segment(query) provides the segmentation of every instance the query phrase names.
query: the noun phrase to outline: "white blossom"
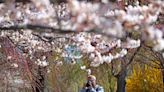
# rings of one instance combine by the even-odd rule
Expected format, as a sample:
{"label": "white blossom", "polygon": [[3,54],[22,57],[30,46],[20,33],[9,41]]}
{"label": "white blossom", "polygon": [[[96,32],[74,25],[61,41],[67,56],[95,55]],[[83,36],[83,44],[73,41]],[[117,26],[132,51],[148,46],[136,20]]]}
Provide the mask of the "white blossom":
{"label": "white blossom", "polygon": [[2,22],[4,18],[3,16],[0,16],[0,22]]}
{"label": "white blossom", "polygon": [[45,60],[46,58],[46,56],[42,56],[42,60]]}
{"label": "white blossom", "polygon": [[102,56],[103,61],[107,63],[111,63],[111,62],[114,58],[110,53],[109,56]]}
{"label": "white blossom", "polygon": [[84,13],[83,13],[77,17],[77,21],[78,23],[82,23],[87,17],[88,16]]}
{"label": "white blossom", "polygon": [[94,47],[89,43],[84,43],[84,45],[80,46],[80,48],[82,51],[83,52],[87,53],[94,52],[95,48],[96,47]]}
{"label": "white blossom", "polygon": [[17,84],[22,84],[23,86],[24,82],[22,79],[14,79],[14,83]]}
{"label": "white blossom", "polygon": [[91,69],[87,69],[86,71],[89,76],[91,73]]}
{"label": "white blossom", "polygon": [[81,70],[85,70],[86,68],[85,64],[84,66],[81,66],[80,68]]}
{"label": "white blossom", "polygon": [[108,3],[108,0],[102,0],[103,3]]}
{"label": "white blossom", "polygon": [[90,65],[94,67],[96,67],[103,63],[104,62],[102,56],[100,55],[102,54],[97,51],[95,53],[95,56],[97,57],[94,58]]}
{"label": "white blossom", "polygon": [[75,36],[73,39],[78,42],[84,42],[85,40],[84,36],[83,36],[79,34],[80,35]]}
{"label": "white blossom", "polygon": [[116,41],[117,47],[121,47],[121,40],[120,39]]}
{"label": "white blossom", "polygon": [[157,39],[156,44],[153,49],[155,51],[162,51],[164,48],[164,39]]}
{"label": "white blossom", "polygon": [[33,4],[36,4],[37,7],[43,6],[46,7],[50,6],[50,1],[48,0],[31,0],[35,3]]}
{"label": "white blossom", "polygon": [[50,64],[45,60],[43,60],[37,59],[37,63],[36,61],[37,65],[44,67],[48,66]]}
{"label": "white blossom", "polygon": [[106,16],[114,16],[115,14],[113,10],[108,10],[107,14],[106,12],[105,15]]}
{"label": "white blossom", "polygon": [[14,68],[18,68],[18,64],[14,63],[10,66],[13,66]]}
{"label": "white blossom", "polygon": [[136,40],[128,38],[127,41],[126,46],[124,47],[129,48],[135,48],[139,47],[141,43],[140,39]]}
{"label": "white blossom", "polygon": [[8,61],[9,60],[12,59],[12,56],[7,56]]}
{"label": "white blossom", "polygon": [[161,39],[163,35],[162,31],[153,27],[149,27],[148,29],[149,37],[152,39]]}
{"label": "white blossom", "polygon": [[127,50],[126,49],[122,49],[120,53],[119,52],[120,57],[122,57],[126,55],[127,54]]}
{"label": "white blossom", "polygon": [[98,67],[100,64],[100,62],[91,62],[90,66],[94,67]]}
{"label": "white blossom", "polygon": [[77,0],[74,0],[71,2],[72,6],[71,8],[73,13],[75,13],[80,10],[80,6],[79,8],[80,4]]}
{"label": "white blossom", "polygon": [[63,64],[63,62],[61,61],[57,61],[56,67],[57,66],[62,66]]}
{"label": "white blossom", "polygon": [[146,21],[147,23],[151,23],[156,22],[156,21],[158,18],[158,16],[156,15],[152,16],[154,15],[149,15]]}
{"label": "white blossom", "polygon": [[93,53],[92,52],[89,56],[89,59],[93,60],[95,58],[95,54]]}
{"label": "white blossom", "polygon": [[16,14],[16,17],[19,18],[22,16],[21,12],[19,10]]}

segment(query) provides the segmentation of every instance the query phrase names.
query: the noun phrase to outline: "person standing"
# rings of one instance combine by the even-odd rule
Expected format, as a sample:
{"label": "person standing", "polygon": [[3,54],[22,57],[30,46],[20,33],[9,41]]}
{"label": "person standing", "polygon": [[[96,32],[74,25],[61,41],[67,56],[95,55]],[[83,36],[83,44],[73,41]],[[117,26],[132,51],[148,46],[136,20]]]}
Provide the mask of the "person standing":
{"label": "person standing", "polygon": [[89,75],[87,79],[87,82],[84,86],[80,91],[81,92],[104,92],[104,91],[103,87],[100,86],[96,84],[96,77],[93,75]]}

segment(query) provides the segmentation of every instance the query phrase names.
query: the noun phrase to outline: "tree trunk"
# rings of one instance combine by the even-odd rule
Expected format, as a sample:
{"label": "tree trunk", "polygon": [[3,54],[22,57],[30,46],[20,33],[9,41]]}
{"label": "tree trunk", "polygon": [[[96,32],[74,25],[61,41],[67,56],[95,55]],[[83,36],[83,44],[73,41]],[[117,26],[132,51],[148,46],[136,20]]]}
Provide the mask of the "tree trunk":
{"label": "tree trunk", "polygon": [[126,80],[125,80],[127,73],[126,75],[127,71],[126,69],[124,70],[123,71],[123,72],[119,74],[116,78],[117,78],[117,91],[115,92],[126,92],[126,88],[125,90],[126,86]]}
{"label": "tree trunk", "polygon": [[46,71],[45,67],[40,67],[39,65],[38,72],[38,77],[36,81],[35,80],[35,84],[37,84],[33,90],[33,92],[44,92],[45,86],[45,69]]}

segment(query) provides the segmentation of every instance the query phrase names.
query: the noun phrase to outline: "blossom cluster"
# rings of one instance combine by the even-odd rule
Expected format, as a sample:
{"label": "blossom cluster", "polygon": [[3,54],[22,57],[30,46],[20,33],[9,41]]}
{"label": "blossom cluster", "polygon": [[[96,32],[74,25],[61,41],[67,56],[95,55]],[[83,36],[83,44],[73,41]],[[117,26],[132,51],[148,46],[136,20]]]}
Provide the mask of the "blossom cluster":
{"label": "blossom cluster", "polygon": [[[83,53],[87,53],[92,62],[91,61],[91,66],[95,66],[95,67],[100,65],[101,64],[105,63],[103,62],[109,63],[114,59],[120,58],[125,56],[128,52],[127,49],[131,49],[139,47],[140,45],[141,44],[139,39],[137,40],[132,39],[128,38],[125,42],[121,42],[121,40],[119,39],[109,39],[105,41],[101,35],[93,35],[86,33],[81,33],[73,37],[74,42],[76,42],[76,44],[80,49]],[[112,51],[114,49],[119,49],[117,48],[122,49],[117,52],[113,54]]]}
{"label": "blossom cluster", "polygon": [[[0,24],[1,28],[6,27],[27,25],[28,24],[46,26],[54,28],[54,29],[69,30],[77,33],[72,36],[73,33],[68,35],[71,40],[71,44],[76,45],[80,50],[83,54],[88,54],[91,60],[91,66],[97,66],[105,62],[110,63],[114,59],[124,57],[128,53],[127,49],[131,49],[138,48],[142,44],[141,41],[145,41],[150,40],[154,43],[153,49],[156,51],[160,51],[164,50],[164,40],[162,30],[155,28],[153,24],[157,21],[159,15],[164,13],[163,9],[164,7],[164,2],[159,0],[153,1],[147,5],[140,6],[138,1],[135,6],[129,5],[124,9],[126,10],[120,9],[116,9],[112,10],[108,7],[103,7],[105,4],[73,0],[68,0],[68,3],[64,4],[56,5],[51,4],[48,0],[32,0],[32,2],[26,4],[16,3],[14,9],[8,9],[8,6],[4,4],[0,4]],[[28,50],[28,53],[33,53],[38,50],[45,51],[55,50],[61,52],[63,51],[65,57],[77,58],[71,54],[64,51],[62,47],[57,45],[65,44],[66,40],[62,41],[54,41],[55,37],[59,35],[54,33],[52,29],[52,31],[47,30],[46,29],[44,33],[36,32],[32,30],[22,30],[17,31],[9,30],[5,31],[1,31],[1,36],[8,36],[16,45]],[[135,39],[128,37],[127,33],[133,32],[134,31],[140,32],[142,37]],[[42,63],[39,59],[37,61],[39,65],[49,65],[46,63],[44,64],[44,59]],[[106,8],[109,11],[104,11],[104,14],[102,14],[102,8]],[[120,49],[116,51],[118,52],[113,53],[113,49]],[[103,36],[104,33],[107,37],[107,38]],[[124,42],[122,38],[126,38]],[[66,44],[65,48],[69,47]],[[109,3],[104,0],[107,4]],[[88,32],[93,32],[93,34]],[[95,34],[98,33],[99,35]]]}

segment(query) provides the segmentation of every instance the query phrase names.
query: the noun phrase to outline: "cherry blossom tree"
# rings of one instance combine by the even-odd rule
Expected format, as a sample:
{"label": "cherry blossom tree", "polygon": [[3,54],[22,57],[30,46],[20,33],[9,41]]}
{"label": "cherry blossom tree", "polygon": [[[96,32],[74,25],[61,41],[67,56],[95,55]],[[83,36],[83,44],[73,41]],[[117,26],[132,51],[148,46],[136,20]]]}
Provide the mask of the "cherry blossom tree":
{"label": "cherry blossom tree", "polygon": [[[131,5],[126,5],[119,7],[112,5],[112,3],[107,0],[103,0],[100,2],[92,2],[72,0],[67,0],[67,3],[55,4],[51,4],[50,0],[31,0],[31,2],[25,3],[26,4],[9,2],[0,4],[0,26],[1,34],[0,32],[1,47],[6,56],[7,61],[14,61],[10,63],[15,67],[22,68],[32,81],[35,79],[29,67],[30,62],[33,66],[38,66],[38,72],[40,75],[40,70],[45,69],[49,65],[48,60],[51,52],[54,51],[60,53],[65,60],[70,61],[74,64],[86,54],[89,58],[90,62],[90,66],[97,67],[104,63],[111,65],[113,75],[117,78],[117,92],[125,92],[125,86],[126,82],[125,80],[128,67],[134,60],[134,59],[140,50],[143,46],[147,46],[158,55],[162,66],[163,62],[164,54],[164,41],[163,34],[164,30],[156,27],[155,25],[158,21],[160,15],[164,13],[164,2],[161,0],[153,1],[150,0],[147,5],[141,5],[137,0]],[[115,66],[115,61],[120,61],[121,65],[121,70],[116,74],[114,70]],[[44,81],[44,76],[41,77],[40,83]],[[120,5],[121,0],[118,0],[116,5]],[[83,65],[81,69],[88,71]],[[11,46],[8,48],[6,47]]]}

